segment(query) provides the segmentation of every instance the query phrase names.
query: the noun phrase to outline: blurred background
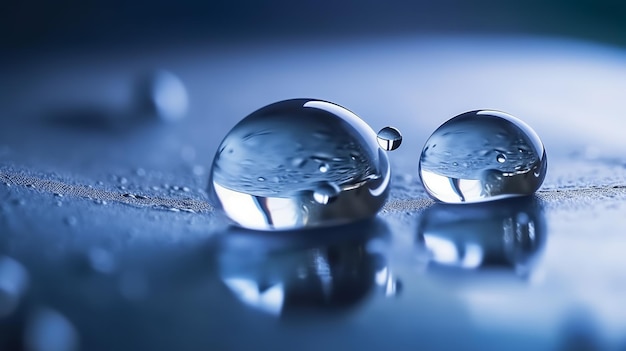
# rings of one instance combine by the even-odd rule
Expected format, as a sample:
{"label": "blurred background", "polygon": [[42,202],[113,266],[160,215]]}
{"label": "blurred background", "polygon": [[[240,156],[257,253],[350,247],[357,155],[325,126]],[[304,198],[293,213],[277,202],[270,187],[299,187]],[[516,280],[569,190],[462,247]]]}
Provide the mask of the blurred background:
{"label": "blurred background", "polygon": [[350,36],[375,36],[425,32],[502,34],[507,33],[550,35],[585,39],[621,45],[625,43],[625,31],[626,6],[622,1],[614,0],[593,1],[589,0],[513,1],[480,0],[476,1],[447,0],[443,1],[355,1],[333,2],[276,0],[269,2],[241,1],[142,1],[68,0],[57,2],[31,0],[16,2],[4,2],[0,12],[0,26],[3,47],[13,52],[32,49],[58,49],[72,47],[115,47],[140,44],[159,45],[169,42],[273,39]]}

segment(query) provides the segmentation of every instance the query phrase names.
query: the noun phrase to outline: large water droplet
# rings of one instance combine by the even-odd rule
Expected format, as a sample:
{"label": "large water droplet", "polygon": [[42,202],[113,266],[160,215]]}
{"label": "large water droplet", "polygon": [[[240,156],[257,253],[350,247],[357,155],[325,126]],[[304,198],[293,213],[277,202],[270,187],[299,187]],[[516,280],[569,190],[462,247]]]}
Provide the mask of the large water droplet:
{"label": "large water droplet", "polygon": [[402,136],[399,130],[393,127],[388,126],[380,130],[377,135],[377,141],[379,145],[383,150],[387,151],[391,151],[397,149],[401,145],[402,141]]}
{"label": "large water droplet", "polygon": [[[547,159],[543,144],[536,133],[522,121],[503,112],[488,110],[476,110],[459,115],[442,124],[430,137],[423,148],[419,165],[419,174],[426,190],[434,198],[440,201],[449,203],[480,202],[515,196],[531,195],[538,190],[545,177],[547,169]],[[460,163],[463,167],[453,166]]]}
{"label": "large water droplet", "polygon": [[[209,184],[209,193],[214,206],[223,209],[227,216],[243,227],[262,230],[289,229],[332,225],[351,222],[375,215],[387,198],[390,175],[390,170],[387,156],[378,146],[375,132],[355,114],[340,106],[326,101],[307,99],[295,99],[278,102],[259,109],[245,118],[230,131],[222,142],[214,159]],[[315,192],[320,184],[331,184],[339,190],[333,201],[326,203],[311,198],[311,191]],[[279,178],[280,182],[258,182],[259,176],[268,179]],[[254,160],[251,164],[242,160]]]}

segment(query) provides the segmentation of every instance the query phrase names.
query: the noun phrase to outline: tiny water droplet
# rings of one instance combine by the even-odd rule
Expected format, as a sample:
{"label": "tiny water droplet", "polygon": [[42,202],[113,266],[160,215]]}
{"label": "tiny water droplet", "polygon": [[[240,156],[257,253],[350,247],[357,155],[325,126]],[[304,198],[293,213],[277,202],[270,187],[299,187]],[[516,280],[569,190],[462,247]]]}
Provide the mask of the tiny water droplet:
{"label": "tiny water droplet", "polygon": [[[536,133],[530,127],[520,120],[503,112],[488,110],[477,110],[458,115],[443,124],[430,136],[423,149],[419,165],[419,174],[426,191],[437,200],[450,203],[480,202],[515,196],[531,195],[540,188],[546,173],[547,161],[544,146]],[[449,167],[458,162],[468,166],[460,168]],[[526,176],[533,170],[534,177]],[[497,153],[494,158],[493,149]],[[506,138],[498,137],[503,134]]]}
{"label": "tiny water droplet", "polygon": [[65,218],[65,223],[70,226],[75,226],[77,224],[77,220],[76,217],[72,216],[70,216]]}
{"label": "tiny water droplet", "polygon": [[399,130],[393,127],[387,126],[380,130],[377,135],[377,141],[379,145],[383,150],[387,151],[391,151],[397,149],[401,145],[402,141],[402,136]]}
{"label": "tiny water droplet", "polygon": [[[387,155],[379,148],[375,132],[355,114],[340,106],[326,101],[307,99],[295,99],[277,102],[257,110],[238,123],[226,136],[217,150],[210,173],[208,193],[212,203],[239,225],[251,229],[278,230],[331,225],[356,221],[376,214],[387,198],[390,174]],[[335,201],[341,201],[345,208],[340,211],[332,211],[324,203],[324,199],[311,201],[311,192],[324,182],[336,185],[340,190]],[[279,176],[280,182],[269,181],[263,182],[258,178],[273,179]],[[235,149],[234,153],[227,153],[227,149]],[[244,160],[255,160],[248,164]]]}
{"label": "tiny water droplet", "polygon": [[135,174],[140,177],[142,177],[146,175],[146,171],[142,168],[138,168],[137,170],[136,168]]}
{"label": "tiny water droplet", "polygon": [[256,179],[260,182],[264,182],[265,180],[265,178],[263,177],[259,177]]}
{"label": "tiny water droplet", "polygon": [[325,205],[333,201],[342,190],[337,185],[333,183],[323,182],[318,185],[315,189],[313,193],[313,198],[316,202],[320,204]]}

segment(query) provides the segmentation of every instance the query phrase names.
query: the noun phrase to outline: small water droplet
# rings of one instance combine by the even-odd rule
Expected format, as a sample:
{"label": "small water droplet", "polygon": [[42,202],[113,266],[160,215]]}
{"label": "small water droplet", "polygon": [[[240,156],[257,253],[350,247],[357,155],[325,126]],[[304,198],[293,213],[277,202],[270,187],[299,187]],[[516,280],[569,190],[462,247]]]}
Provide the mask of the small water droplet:
{"label": "small water droplet", "polygon": [[318,185],[313,192],[313,198],[316,202],[320,204],[325,205],[333,201],[339,195],[341,191],[340,187],[333,183],[323,182]]}
{"label": "small water droplet", "polygon": [[265,180],[265,178],[263,177],[259,177],[258,176],[257,181],[262,182],[266,181]]}
{"label": "small water droplet", "polygon": [[200,165],[195,165],[194,167],[193,165],[192,171],[194,175],[199,176],[204,175],[206,171],[204,166]]}
{"label": "small water droplet", "polygon": [[77,331],[71,322],[64,316],[55,310],[47,308],[43,308],[39,310],[28,320],[24,334],[24,343],[27,350],[34,351],[73,351],[78,350],[79,344],[79,339]]}
{"label": "small water droplet", "polygon": [[186,115],[189,103],[188,94],[184,84],[180,78],[171,72],[164,70],[157,70],[142,77],[138,80],[136,94],[138,108],[141,114],[150,117],[157,118],[161,120],[171,122],[180,120]]}
{"label": "small water droplet", "polygon": [[143,299],[148,293],[148,282],[146,276],[140,272],[130,270],[132,271],[125,271],[121,276],[119,282],[119,290],[121,295],[126,299],[135,301]]}
{"label": "small water droplet", "polygon": [[137,170],[136,168],[135,174],[140,177],[142,177],[146,175],[146,171],[142,168],[138,168]]}
{"label": "small water droplet", "polygon": [[128,179],[124,177],[120,177],[119,179],[119,183],[123,185],[128,183]]}
{"label": "small water droplet", "polygon": [[[382,206],[387,196],[390,176],[388,158],[378,145],[375,132],[356,115],[342,107],[326,101],[306,99],[296,99],[278,102],[255,111],[239,123],[228,133],[219,147],[210,172],[209,195],[212,203],[238,224],[249,229],[273,230],[332,225],[351,222],[375,215]],[[346,210],[329,213],[325,210],[311,210],[325,202],[311,201],[311,193],[319,184],[325,182],[337,185],[341,190],[336,198],[346,205]],[[255,135],[256,142],[252,145],[243,139],[248,135]],[[273,179],[279,176],[280,182],[261,182],[258,178]],[[235,149],[234,153],[226,153],[227,149]],[[248,164],[244,160],[255,160]]]}
{"label": "small water droplet", "polygon": [[17,308],[29,284],[29,278],[26,270],[18,261],[6,256],[0,256],[0,318],[6,317],[12,314]]}
{"label": "small water droplet", "polygon": [[[419,164],[419,174],[426,191],[434,198],[443,202],[456,203],[485,201],[508,197],[529,195],[538,190],[544,179],[547,167],[547,159],[543,144],[535,132],[521,120],[499,111],[477,110],[458,115],[441,125],[430,137],[424,147]],[[467,164],[467,167],[457,168],[449,167],[457,162]],[[533,169],[535,177],[526,176]],[[499,133],[508,137],[504,138],[497,137]]]}
{"label": "small water droplet", "polygon": [[110,252],[101,248],[95,247],[88,250],[87,255],[88,260],[91,268],[95,271],[101,273],[108,274],[114,272],[116,268],[116,262]]}
{"label": "small water droplet", "polygon": [[65,223],[70,226],[75,226],[77,224],[77,220],[76,217],[72,216],[70,216],[65,218]]}
{"label": "small water droplet", "polygon": [[383,150],[387,151],[391,151],[397,149],[401,145],[402,141],[402,136],[399,130],[393,127],[387,126],[380,130],[377,135],[377,141],[379,145]]}

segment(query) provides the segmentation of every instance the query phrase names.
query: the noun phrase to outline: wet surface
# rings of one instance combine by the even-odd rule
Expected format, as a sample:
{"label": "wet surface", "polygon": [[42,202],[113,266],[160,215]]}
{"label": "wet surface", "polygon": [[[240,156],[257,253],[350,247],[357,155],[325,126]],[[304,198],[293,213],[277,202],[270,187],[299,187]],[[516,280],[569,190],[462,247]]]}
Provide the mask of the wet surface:
{"label": "wet surface", "polygon": [[[573,42],[532,38],[481,38],[419,37],[369,42],[329,43],[312,53],[294,43],[268,49],[256,47],[165,50],[154,55],[85,56],[41,62],[33,59],[0,68],[11,91],[3,83],[0,147],[0,350],[183,350],[271,348],[280,349],[505,349],[516,350],[623,349],[626,345],[626,310],[622,301],[626,290],[624,221],[626,177],[619,91],[626,90],[626,52],[620,49]],[[329,229],[268,233],[236,229],[208,201],[207,186],[211,162],[222,138],[243,117],[268,103],[297,96],[309,96],[337,102],[358,114],[374,131],[391,124],[403,132],[402,147],[388,154],[392,171],[389,199],[375,219]],[[533,197],[473,205],[436,205],[422,187],[417,172],[419,153],[429,135],[452,115],[478,108],[495,108],[520,116],[539,133],[551,156],[546,182]],[[145,67],[156,65],[172,70],[185,82],[189,98],[189,115],[175,123],[125,121],[133,80]],[[86,105],[106,106],[94,128],[88,114],[75,114],[84,124],[50,118],[50,112]],[[510,84],[489,90],[495,77]],[[26,80],[22,72],[40,72]],[[51,89],[64,80],[66,89]],[[463,82],[476,86],[468,93]],[[605,94],[589,96],[595,89]]]}

